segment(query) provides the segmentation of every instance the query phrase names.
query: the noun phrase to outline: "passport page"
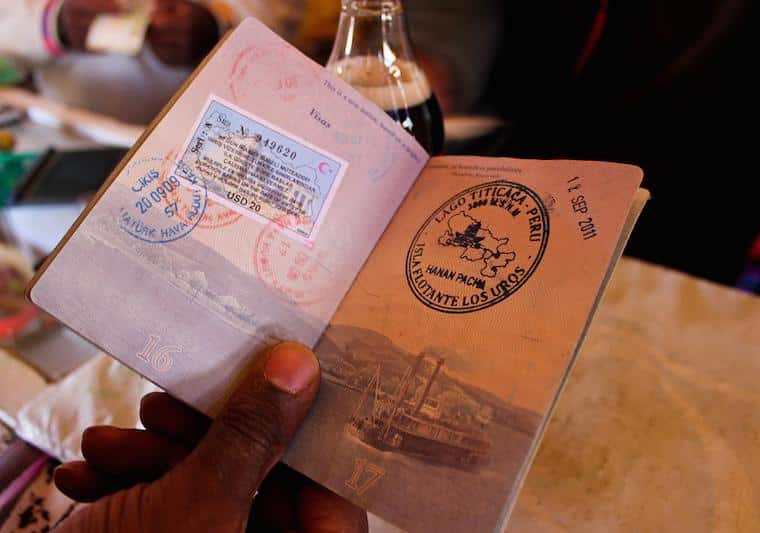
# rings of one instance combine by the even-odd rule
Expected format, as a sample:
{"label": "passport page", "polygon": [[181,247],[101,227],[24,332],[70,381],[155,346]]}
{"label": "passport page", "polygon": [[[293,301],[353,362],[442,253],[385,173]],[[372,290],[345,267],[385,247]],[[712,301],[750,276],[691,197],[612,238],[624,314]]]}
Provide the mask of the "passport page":
{"label": "passport page", "polygon": [[634,166],[598,162],[544,161],[467,157],[432,158],[406,198],[337,311],[317,347],[324,377],[319,399],[286,456],[287,463],[381,517],[409,531],[477,532],[500,530],[513,503],[558,394],[571,367],[610,269],[630,231],[629,212],[640,210],[641,202],[635,202],[643,174]]}
{"label": "passport page", "polygon": [[249,355],[278,339],[291,339],[313,346],[401,201],[429,158],[415,140],[371,102],[296,50],[255,19],[248,19],[229,35],[205,61],[129,155],[56,252],[31,289],[30,299],[61,321],[156,384],[211,415],[234,384]]}

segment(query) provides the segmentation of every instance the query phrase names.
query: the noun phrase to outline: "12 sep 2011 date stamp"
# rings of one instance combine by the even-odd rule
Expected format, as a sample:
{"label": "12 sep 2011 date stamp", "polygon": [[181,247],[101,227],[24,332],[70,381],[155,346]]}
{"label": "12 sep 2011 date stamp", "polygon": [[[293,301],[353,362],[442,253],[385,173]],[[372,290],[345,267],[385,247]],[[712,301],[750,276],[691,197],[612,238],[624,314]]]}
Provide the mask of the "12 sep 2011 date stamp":
{"label": "12 sep 2011 date stamp", "polygon": [[590,214],[591,209],[588,200],[585,195],[581,194],[583,185],[581,176],[575,176],[568,180],[568,193],[572,195],[570,200],[572,211],[581,217],[577,222],[580,233],[583,240],[590,240],[597,236],[597,228],[592,216]]}

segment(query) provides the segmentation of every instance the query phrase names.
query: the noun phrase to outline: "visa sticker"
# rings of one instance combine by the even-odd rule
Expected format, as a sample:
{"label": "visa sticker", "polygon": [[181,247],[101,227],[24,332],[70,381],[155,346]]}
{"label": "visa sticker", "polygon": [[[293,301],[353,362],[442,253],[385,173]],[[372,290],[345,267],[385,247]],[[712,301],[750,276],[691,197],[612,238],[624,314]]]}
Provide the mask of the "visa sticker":
{"label": "visa sticker", "polygon": [[212,94],[208,100],[172,172],[178,177],[187,180],[200,178],[205,182],[209,198],[230,209],[265,224],[272,221],[301,241],[313,242],[348,166],[347,162]]}

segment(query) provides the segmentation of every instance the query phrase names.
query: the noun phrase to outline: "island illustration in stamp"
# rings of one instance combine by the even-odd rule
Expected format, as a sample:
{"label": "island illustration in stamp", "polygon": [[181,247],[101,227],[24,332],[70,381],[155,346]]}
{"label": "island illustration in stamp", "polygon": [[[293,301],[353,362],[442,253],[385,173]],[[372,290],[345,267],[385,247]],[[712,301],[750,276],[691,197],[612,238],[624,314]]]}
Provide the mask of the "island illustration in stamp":
{"label": "island illustration in stamp", "polygon": [[127,155],[32,281],[27,294],[34,303],[120,361],[185,402],[214,417],[255,356],[279,340],[296,340],[314,348],[322,367],[320,396],[283,458],[292,468],[409,532],[502,530],[608,279],[646,199],[639,168],[614,163],[471,157],[429,157],[415,139],[372,102],[289,45],[259,22],[250,18],[223,39]]}

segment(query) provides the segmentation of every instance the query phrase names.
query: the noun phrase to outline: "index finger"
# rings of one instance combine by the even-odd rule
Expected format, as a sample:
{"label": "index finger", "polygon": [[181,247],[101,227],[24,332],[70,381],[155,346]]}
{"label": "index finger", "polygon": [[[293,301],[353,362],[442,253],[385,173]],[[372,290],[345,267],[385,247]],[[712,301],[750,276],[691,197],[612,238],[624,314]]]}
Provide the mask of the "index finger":
{"label": "index finger", "polygon": [[142,398],[140,405],[140,418],[145,428],[175,440],[181,441],[193,447],[205,434],[212,421],[206,416],[164,392],[154,392],[146,395]]}

